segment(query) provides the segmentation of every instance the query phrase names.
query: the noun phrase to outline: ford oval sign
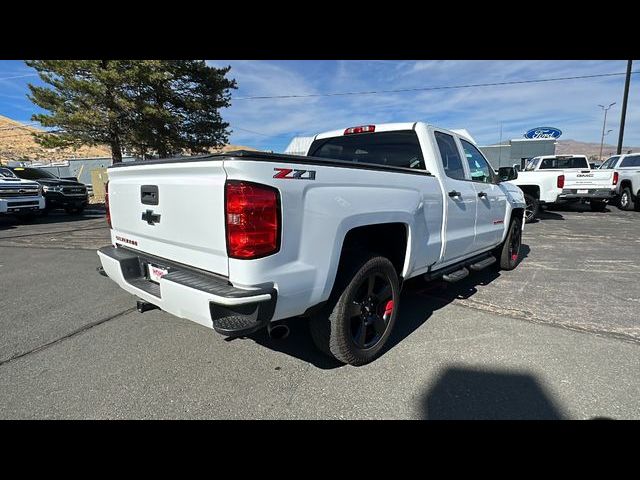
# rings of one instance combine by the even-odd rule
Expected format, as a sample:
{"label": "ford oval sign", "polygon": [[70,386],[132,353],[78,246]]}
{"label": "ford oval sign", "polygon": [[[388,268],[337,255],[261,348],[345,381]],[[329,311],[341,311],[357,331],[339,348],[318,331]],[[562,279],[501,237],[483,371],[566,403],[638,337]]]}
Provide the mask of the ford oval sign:
{"label": "ford oval sign", "polygon": [[556,139],[560,137],[563,131],[553,127],[538,127],[528,130],[524,135],[524,137],[530,139]]}

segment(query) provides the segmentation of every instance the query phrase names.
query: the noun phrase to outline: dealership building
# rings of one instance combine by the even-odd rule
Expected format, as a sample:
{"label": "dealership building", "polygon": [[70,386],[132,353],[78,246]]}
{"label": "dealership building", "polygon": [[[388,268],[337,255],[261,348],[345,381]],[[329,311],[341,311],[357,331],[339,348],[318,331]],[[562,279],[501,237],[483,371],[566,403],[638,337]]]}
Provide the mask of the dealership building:
{"label": "dealership building", "polygon": [[537,156],[548,155],[555,155],[557,142],[554,138],[548,139],[534,139],[520,138],[510,140],[506,143],[497,145],[481,146],[479,148],[494,168],[509,166],[516,164],[523,166],[522,162]]}

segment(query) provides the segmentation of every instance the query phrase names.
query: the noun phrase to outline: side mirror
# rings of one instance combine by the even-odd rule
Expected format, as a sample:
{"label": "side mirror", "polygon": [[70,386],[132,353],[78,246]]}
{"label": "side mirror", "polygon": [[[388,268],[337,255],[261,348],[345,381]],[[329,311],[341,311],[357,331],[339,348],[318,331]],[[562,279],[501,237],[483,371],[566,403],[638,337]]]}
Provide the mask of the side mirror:
{"label": "side mirror", "polygon": [[518,178],[518,173],[516,168],[512,167],[500,167],[498,170],[498,175],[500,179],[500,181],[504,181],[513,180]]}

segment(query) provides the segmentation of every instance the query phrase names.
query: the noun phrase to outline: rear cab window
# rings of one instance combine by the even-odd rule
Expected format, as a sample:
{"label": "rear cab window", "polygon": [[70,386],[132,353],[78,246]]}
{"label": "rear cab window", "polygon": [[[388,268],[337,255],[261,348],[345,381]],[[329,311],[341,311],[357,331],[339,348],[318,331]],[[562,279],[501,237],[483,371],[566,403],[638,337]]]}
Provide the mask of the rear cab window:
{"label": "rear cab window", "polygon": [[552,158],[543,158],[540,165],[539,169],[590,169],[590,165],[585,157],[554,157]]}
{"label": "rear cab window", "polygon": [[402,131],[382,132],[354,134],[315,140],[309,148],[308,156],[346,161],[348,162],[372,164],[420,170],[426,170],[421,148],[416,133],[412,130]]}

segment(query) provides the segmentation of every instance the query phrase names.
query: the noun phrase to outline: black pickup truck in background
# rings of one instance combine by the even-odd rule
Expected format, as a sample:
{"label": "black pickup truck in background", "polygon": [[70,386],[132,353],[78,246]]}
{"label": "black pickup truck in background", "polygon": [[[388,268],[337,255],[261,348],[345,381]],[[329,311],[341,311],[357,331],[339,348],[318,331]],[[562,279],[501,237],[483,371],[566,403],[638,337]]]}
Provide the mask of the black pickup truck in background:
{"label": "black pickup truck in background", "polygon": [[20,178],[35,181],[42,185],[46,205],[43,214],[55,209],[63,209],[69,214],[79,214],[83,212],[88,202],[88,194],[86,186],[82,183],[72,180],[62,179],[43,169],[28,167],[11,167],[12,172]]}

